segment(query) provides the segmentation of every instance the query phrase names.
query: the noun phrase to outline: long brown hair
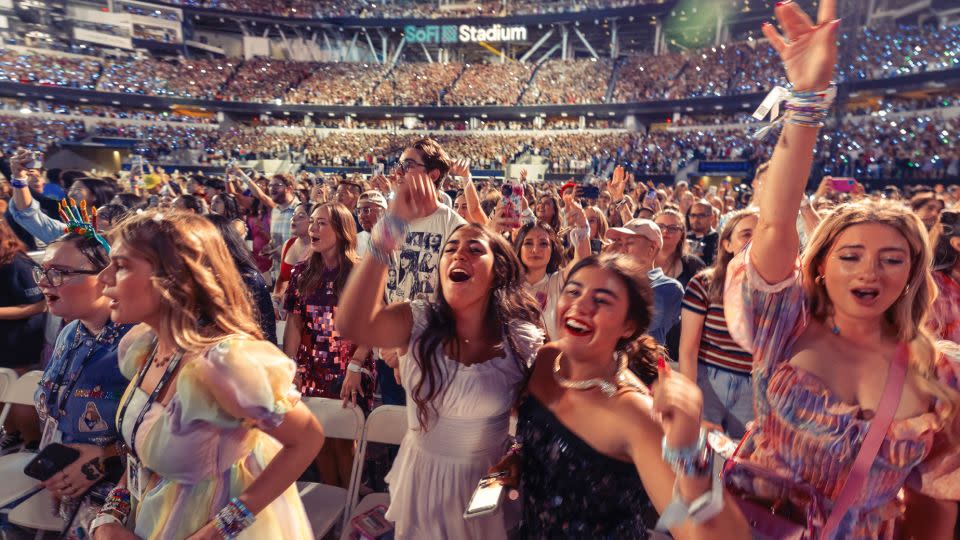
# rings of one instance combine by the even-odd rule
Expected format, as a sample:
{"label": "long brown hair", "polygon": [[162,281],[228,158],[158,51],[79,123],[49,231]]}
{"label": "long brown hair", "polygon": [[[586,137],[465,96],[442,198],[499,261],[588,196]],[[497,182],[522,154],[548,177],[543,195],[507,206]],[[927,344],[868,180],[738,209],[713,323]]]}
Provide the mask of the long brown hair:
{"label": "long brown hair", "polygon": [[[521,324],[533,326],[543,331],[539,305],[524,289],[524,281],[520,262],[512,247],[501,235],[493,233],[481,225],[469,224],[457,228],[477,232],[478,236],[488,242],[494,258],[493,277],[489,292],[487,320],[500,329],[523,371],[528,373],[528,368],[520,354],[520,348],[514,343],[514,325]],[[417,419],[421,430],[426,431],[430,417],[437,412],[436,401],[443,399],[447,389],[445,372],[437,359],[444,347],[451,347],[457,355],[459,351],[454,313],[444,297],[442,285],[438,283],[436,303],[428,304],[426,330],[419,336],[413,346],[416,353],[414,357],[422,376],[414,386],[412,394],[417,410]]]}
{"label": "long brown hair", "polygon": [[682,258],[686,253],[686,234],[687,230],[685,216],[678,211],[672,208],[667,208],[662,210],[653,217],[653,222],[658,217],[662,215],[668,215],[677,219],[678,225],[681,229],[680,235],[680,239],[672,253],[669,254],[669,264],[663,267],[663,271],[669,275],[673,275],[676,266],[680,265],[681,270],[675,272],[678,276],[682,271]]}
{"label": "long brown hair", "polygon": [[115,227],[109,235],[111,243],[122,240],[127,248],[150,263],[155,271],[152,280],[160,296],[162,323],[157,331],[163,333],[185,351],[196,352],[216,343],[227,335],[240,334],[262,339],[262,332],[253,315],[253,306],[246,288],[220,233],[214,225],[202,216],[178,210],[150,210],[127,218]]}
{"label": "long brown hair", "polygon": [[935,361],[940,352],[927,328],[928,313],[938,291],[931,275],[932,251],[928,242],[928,232],[918,216],[897,202],[864,200],[840,205],[823,219],[810,238],[803,256],[801,272],[811,317],[823,323],[831,313],[832,303],[826,288],[817,283],[819,269],[841,233],[851,226],[863,224],[883,224],[899,232],[909,245],[910,275],[903,294],[886,310],[885,319],[895,329],[897,340],[910,346],[910,371],[917,375],[917,384],[921,391],[944,404],[947,419],[945,432],[951,440],[960,435],[955,421],[960,403],[960,394],[938,380],[934,371]]}
{"label": "long brown hair", "polygon": [[731,241],[735,228],[745,218],[758,216],[757,209],[744,209],[730,214],[720,233],[717,244],[717,253],[712,266],[701,272],[707,284],[707,300],[712,303],[722,302],[727,271],[727,267],[737,253],[728,252],[724,247],[724,242]]}
{"label": "long brown hair", "polygon": [[25,244],[18,238],[9,225],[4,219],[0,219],[0,265],[7,265],[11,263],[18,254],[25,254],[27,250]]}
{"label": "long brown hair", "polygon": [[[355,224],[351,212],[342,204],[334,202],[327,202],[319,205],[314,208],[311,216],[324,208],[328,209],[330,216],[330,225],[333,229],[337,240],[336,250],[338,255],[338,272],[334,282],[334,291],[338,294],[342,291],[348,277],[358,258],[356,251],[357,239]],[[324,264],[322,254],[315,251],[306,262],[306,266],[297,285],[298,289],[305,294],[318,288],[321,284],[323,275],[328,269]]]}

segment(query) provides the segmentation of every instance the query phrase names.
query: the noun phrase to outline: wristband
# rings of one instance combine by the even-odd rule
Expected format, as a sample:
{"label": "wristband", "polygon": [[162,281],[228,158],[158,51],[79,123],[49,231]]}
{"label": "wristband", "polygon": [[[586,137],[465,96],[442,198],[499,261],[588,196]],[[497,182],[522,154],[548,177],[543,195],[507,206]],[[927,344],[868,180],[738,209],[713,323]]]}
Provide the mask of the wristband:
{"label": "wristband", "polygon": [[216,528],[219,534],[226,540],[231,540],[235,538],[245,529],[254,523],[255,517],[251,511],[238,498],[234,497],[216,516],[214,522]]}
{"label": "wristband", "polygon": [[14,178],[11,182],[12,187],[17,188],[28,188],[28,184],[19,179]]}
{"label": "wristband", "polygon": [[89,532],[91,533],[97,528],[104,525],[110,524],[114,524],[123,525],[122,521],[116,517],[112,515],[106,514],[98,514],[96,518],[91,522]]}
{"label": "wristband", "polygon": [[676,474],[687,476],[703,476],[709,473],[709,468],[712,461],[712,449],[706,442],[706,431],[701,429],[696,443],[685,448],[673,449],[668,446],[665,435],[662,441],[662,457],[665,462],[670,465]]}
{"label": "wristband", "polygon": [[377,223],[371,232],[368,245],[368,250],[374,257],[378,261],[386,266],[392,266],[393,254],[402,244],[406,238],[409,227],[407,222],[392,214],[385,214]]}
{"label": "wristband", "polygon": [[[810,92],[793,92],[783,87],[777,86],[769,93],[754,113],[753,117],[762,121],[769,113],[772,120],[770,124],[760,129],[754,134],[752,138],[762,138],[774,128],[784,122],[792,124],[818,128],[824,126],[823,122],[829,113],[837,93],[836,84],[831,82],[825,90]],[[782,100],[786,102],[784,115],[780,116],[780,104]]]}
{"label": "wristband", "polygon": [[659,518],[654,528],[658,531],[665,532],[669,529],[689,519],[696,524],[700,524],[711,519],[720,513],[724,507],[724,489],[720,474],[712,474],[711,489],[698,497],[688,504],[684,502],[679,491],[679,479],[675,480],[672,499]]}
{"label": "wristband", "polygon": [[348,362],[347,367],[347,371],[353,373],[362,373],[363,369],[361,364],[358,364],[351,361],[352,362]]}

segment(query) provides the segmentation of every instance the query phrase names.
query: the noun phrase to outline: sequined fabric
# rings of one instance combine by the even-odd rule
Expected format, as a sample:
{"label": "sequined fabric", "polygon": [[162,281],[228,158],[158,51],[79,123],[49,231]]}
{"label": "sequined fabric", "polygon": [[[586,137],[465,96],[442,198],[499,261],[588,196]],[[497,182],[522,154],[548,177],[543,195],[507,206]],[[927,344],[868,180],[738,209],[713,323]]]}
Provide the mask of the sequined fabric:
{"label": "sequined fabric", "polygon": [[563,538],[619,539],[646,539],[650,537],[648,531],[656,523],[657,513],[645,491],[634,465],[601,454],[567,428],[533,396],[525,395],[520,402],[517,436],[523,447],[521,458],[521,493],[524,509],[518,538],[530,539]]}

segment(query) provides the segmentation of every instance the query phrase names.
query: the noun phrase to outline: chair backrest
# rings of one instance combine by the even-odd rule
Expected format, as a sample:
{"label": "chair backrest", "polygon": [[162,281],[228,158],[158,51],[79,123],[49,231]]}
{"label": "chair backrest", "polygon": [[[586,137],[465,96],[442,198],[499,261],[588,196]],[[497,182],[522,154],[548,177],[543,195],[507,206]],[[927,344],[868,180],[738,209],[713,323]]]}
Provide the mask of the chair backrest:
{"label": "chair backrest", "polygon": [[367,420],[367,426],[365,432],[365,442],[372,442],[399,445],[408,429],[406,407],[394,405],[383,405],[373,410]]}
{"label": "chair backrest", "polygon": [[5,403],[6,401],[5,397],[6,393],[17,380],[18,376],[16,372],[9,368],[0,368],[0,403]]}
{"label": "chair backrest", "polygon": [[323,428],[325,437],[332,438],[347,439],[358,441],[362,436],[364,429],[364,416],[361,409],[357,407],[342,407],[342,401],[325,398],[308,397],[303,399],[304,404],[308,407],[321,424]]}
{"label": "chair backrest", "polygon": [[38,387],[43,371],[35,370],[26,373],[18,378],[16,381],[4,395],[2,400],[6,403],[22,405],[34,405],[34,395]]}

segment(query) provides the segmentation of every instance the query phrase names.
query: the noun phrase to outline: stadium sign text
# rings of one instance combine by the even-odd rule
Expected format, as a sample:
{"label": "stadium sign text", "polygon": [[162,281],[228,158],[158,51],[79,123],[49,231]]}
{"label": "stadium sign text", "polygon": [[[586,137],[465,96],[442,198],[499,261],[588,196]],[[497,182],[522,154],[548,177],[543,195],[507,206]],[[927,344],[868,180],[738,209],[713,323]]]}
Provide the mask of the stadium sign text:
{"label": "stadium sign text", "polygon": [[523,26],[503,26],[498,24],[486,27],[481,27],[470,25],[429,25],[420,27],[411,25],[404,27],[404,37],[408,43],[442,44],[488,42],[506,42],[525,41],[527,37],[527,28]]}

